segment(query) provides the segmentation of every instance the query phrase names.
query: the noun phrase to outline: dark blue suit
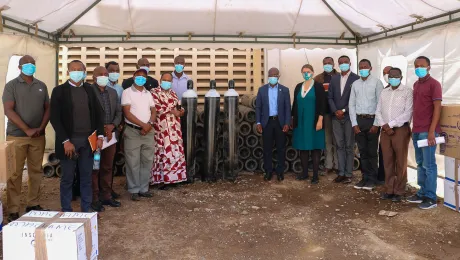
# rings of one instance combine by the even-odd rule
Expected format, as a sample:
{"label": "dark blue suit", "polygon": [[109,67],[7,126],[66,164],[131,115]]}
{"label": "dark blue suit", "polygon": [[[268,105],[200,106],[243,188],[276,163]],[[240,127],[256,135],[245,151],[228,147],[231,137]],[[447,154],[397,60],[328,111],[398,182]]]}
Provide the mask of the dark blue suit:
{"label": "dark blue suit", "polygon": [[267,84],[259,88],[256,101],[256,122],[261,124],[263,129],[262,135],[263,137],[264,161],[264,166],[266,174],[271,175],[273,171],[272,158],[272,154],[273,140],[276,144],[277,162],[276,173],[280,176],[282,176],[285,168],[285,150],[286,134],[282,131],[283,125],[290,125],[291,117],[291,110],[290,93],[288,88],[278,83],[277,100],[277,117],[270,117],[270,109],[269,90],[270,86]]}

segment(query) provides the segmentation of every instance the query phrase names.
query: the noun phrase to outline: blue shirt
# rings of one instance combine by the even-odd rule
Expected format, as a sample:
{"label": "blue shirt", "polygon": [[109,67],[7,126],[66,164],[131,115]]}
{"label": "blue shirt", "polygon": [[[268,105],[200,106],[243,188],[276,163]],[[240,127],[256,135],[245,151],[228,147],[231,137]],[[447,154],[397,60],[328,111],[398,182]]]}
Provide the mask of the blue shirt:
{"label": "blue shirt", "polygon": [[109,81],[108,85],[106,86],[108,86],[116,91],[118,96],[118,101],[121,105],[121,97],[124,89],[118,84],[117,83],[113,83]]}
{"label": "blue shirt", "polygon": [[273,87],[271,85],[267,86],[269,87],[268,91],[269,103],[269,116],[277,116],[278,114],[278,88],[278,84]]}
{"label": "blue shirt", "polygon": [[187,90],[187,83],[190,78],[184,73],[182,75],[179,79],[175,73],[176,72],[172,72],[173,79],[172,82],[172,89],[176,94],[178,97],[180,103],[182,98],[183,93]]}

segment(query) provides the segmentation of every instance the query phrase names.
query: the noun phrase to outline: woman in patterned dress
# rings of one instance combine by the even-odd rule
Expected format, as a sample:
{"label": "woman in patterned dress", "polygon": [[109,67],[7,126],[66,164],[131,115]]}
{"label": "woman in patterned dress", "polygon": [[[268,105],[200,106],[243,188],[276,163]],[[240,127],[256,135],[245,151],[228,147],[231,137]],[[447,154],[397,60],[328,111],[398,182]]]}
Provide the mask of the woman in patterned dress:
{"label": "woman in patterned dress", "polygon": [[172,75],[169,73],[165,73],[161,76],[160,87],[151,90],[157,113],[157,117],[154,123],[155,137],[155,145],[156,145],[154,161],[151,173],[151,184],[160,184],[160,189],[166,188],[165,184],[173,184],[186,181],[186,165],[183,144],[180,121],[180,117],[185,113],[183,109],[178,110],[177,106],[179,102],[177,95],[171,88],[172,82]]}

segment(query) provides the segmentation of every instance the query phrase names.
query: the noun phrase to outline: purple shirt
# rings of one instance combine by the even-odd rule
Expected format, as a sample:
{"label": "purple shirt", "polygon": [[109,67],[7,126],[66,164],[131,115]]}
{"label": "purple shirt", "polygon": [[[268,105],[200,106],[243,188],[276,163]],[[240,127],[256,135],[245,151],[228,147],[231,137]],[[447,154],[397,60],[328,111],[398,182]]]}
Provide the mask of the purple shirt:
{"label": "purple shirt", "polygon": [[[414,83],[413,88],[413,132],[416,133],[428,132],[433,118],[434,106],[433,101],[442,100],[442,88],[440,83],[429,75],[425,79],[420,79]],[[441,131],[439,123],[436,127],[436,133],[440,133]]]}

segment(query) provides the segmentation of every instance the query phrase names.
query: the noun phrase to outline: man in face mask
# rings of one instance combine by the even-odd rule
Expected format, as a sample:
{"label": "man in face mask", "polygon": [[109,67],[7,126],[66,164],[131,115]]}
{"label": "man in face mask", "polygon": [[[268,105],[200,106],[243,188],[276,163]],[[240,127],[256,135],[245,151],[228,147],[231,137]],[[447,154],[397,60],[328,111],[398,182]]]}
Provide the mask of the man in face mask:
{"label": "man in face mask", "polygon": [[412,117],[413,105],[413,90],[401,84],[402,76],[402,71],[398,68],[392,68],[389,72],[389,83],[391,87],[384,89],[380,96],[376,111],[376,118],[380,126],[382,126],[381,143],[384,158],[386,178],[385,179],[385,190],[380,199],[387,200],[391,200],[394,202],[400,202],[404,196],[407,180],[407,163],[408,147],[410,139],[410,128],[409,123]]}
{"label": "man in face mask", "polygon": [[380,79],[371,75],[372,66],[370,60],[364,59],[359,62],[359,73],[361,78],[354,82],[351,91],[349,103],[350,118],[360,153],[361,164],[362,180],[353,187],[356,189],[373,190],[377,184],[378,164],[378,145],[380,129],[377,119],[375,117],[375,112],[380,95],[384,87]]}
{"label": "man in face mask", "polygon": [[121,97],[124,89],[118,84],[118,80],[120,76],[120,68],[118,63],[114,61],[109,61],[105,66],[108,72],[108,75],[109,81],[107,86],[115,90],[118,96],[119,102],[120,104],[121,102]]}
{"label": "man in face mask", "polygon": [[[412,203],[418,203],[420,209],[430,209],[436,207],[437,167],[435,157],[436,147],[437,147],[435,138],[441,132],[439,121],[441,112],[442,90],[441,84],[430,75],[431,66],[430,59],[424,56],[419,56],[414,63],[416,76],[419,78],[413,85],[413,133],[412,137],[415,150],[415,154],[417,166],[417,177],[420,188],[416,195],[409,197],[408,201]],[[418,147],[417,141],[428,139],[428,147]]]}
{"label": "man in face mask", "polygon": [[154,101],[151,93],[144,88],[147,80],[147,71],[144,69],[138,69],[133,76],[133,85],[124,90],[122,97],[122,107],[125,118],[124,143],[125,159],[127,168],[126,171],[127,184],[129,193],[131,193],[131,200],[135,201],[139,201],[139,197],[151,197],[154,195],[149,192],[149,184],[153,162],[154,152],[154,134],[153,127],[156,117],[156,111]]}
{"label": "man in face mask", "polygon": [[[140,59],[139,59],[137,64],[136,66],[137,70],[142,69],[147,72],[146,81],[144,85],[145,89],[148,91],[159,86],[159,84],[157,80],[152,77],[148,76],[148,74],[150,71],[150,64],[147,58],[142,58]],[[122,84],[123,89],[125,89],[129,88],[133,85],[134,81],[135,80],[131,77],[132,78],[125,79]]]}
{"label": "man in face mask", "polygon": [[13,221],[19,218],[19,210],[20,206],[23,170],[26,159],[27,161],[29,182],[27,198],[27,202],[26,212],[33,210],[44,210],[39,204],[42,176],[42,162],[44,154],[45,144],[45,128],[48,123],[50,114],[49,101],[49,97],[47,87],[43,82],[34,77],[36,69],[35,60],[30,55],[25,55],[19,61],[18,67],[21,71],[20,75],[6,84],[2,97],[5,114],[8,118],[7,133],[6,141],[14,141],[15,157],[16,170],[7,181],[8,221]]}
{"label": "man in face mask", "polygon": [[[325,173],[329,173],[333,169],[338,169],[338,162],[337,153],[335,150],[335,146],[336,144],[333,136],[332,125],[332,116],[328,105],[324,117],[324,127],[325,131],[326,151]],[[314,79],[314,81],[323,84],[324,88],[326,92],[326,104],[328,104],[328,91],[329,85],[333,76],[337,75],[338,73],[334,67],[334,61],[332,57],[327,57],[323,59],[323,64],[324,72],[318,75]]]}
{"label": "man in face mask", "polygon": [[352,84],[360,77],[350,71],[350,58],[347,56],[341,56],[338,61],[341,72],[340,74],[332,77],[328,92],[328,97],[329,105],[332,115],[332,125],[334,138],[336,142],[336,147],[338,159],[339,172],[337,177],[333,182],[340,183],[351,183],[354,155],[353,146],[354,148],[354,136],[349,115],[349,100]]}
{"label": "man in face mask", "polygon": [[63,212],[71,212],[72,186],[76,167],[78,167],[80,183],[81,211],[86,212],[91,211],[92,195],[92,183],[93,153],[88,138],[95,130],[98,136],[97,147],[101,149],[104,130],[102,110],[95,92],[93,88],[83,83],[84,73],[84,67],[80,61],[76,60],[68,63],[69,80],[53,89],[51,100],[51,115],[50,120],[56,134],[55,148],[56,154],[61,163],[62,173],[60,187],[61,206]]}
{"label": "man in face mask", "polygon": [[278,68],[271,68],[268,72],[268,84],[265,85],[259,88],[256,101],[256,114],[257,130],[262,134],[263,142],[265,173],[264,179],[267,181],[271,180],[273,172],[272,161],[272,154],[273,140],[276,144],[277,154],[277,166],[275,170],[276,172],[278,181],[284,180],[285,160],[285,151],[286,133],[288,132],[291,119],[291,110],[290,93],[288,88],[278,83],[280,75]]}
{"label": "man in face mask", "polygon": [[[121,121],[122,117],[121,105],[118,101],[118,97],[116,91],[108,86],[110,80],[108,70],[104,67],[100,66],[95,68],[93,75],[93,79],[94,83],[92,87],[95,91],[100,105],[102,109],[102,115],[104,126],[104,135],[107,139],[108,142],[117,135],[117,128]],[[113,162],[116,150],[116,145],[112,145],[102,150],[100,156],[100,170],[93,170],[92,177],[93,198],[92,209],[98,212],[104,211],[103,205],[107,205],[113,207],[120,207],[120,203],[112,198],[112,172]]]}

